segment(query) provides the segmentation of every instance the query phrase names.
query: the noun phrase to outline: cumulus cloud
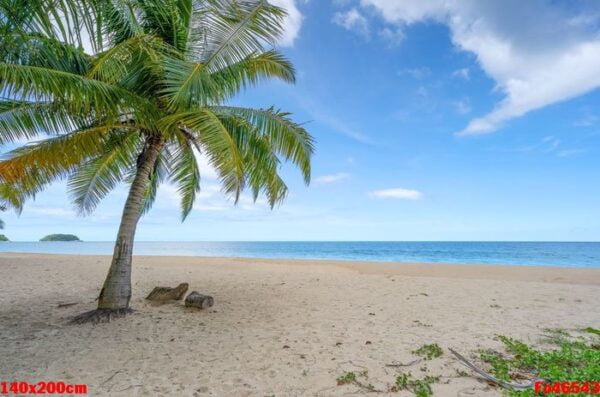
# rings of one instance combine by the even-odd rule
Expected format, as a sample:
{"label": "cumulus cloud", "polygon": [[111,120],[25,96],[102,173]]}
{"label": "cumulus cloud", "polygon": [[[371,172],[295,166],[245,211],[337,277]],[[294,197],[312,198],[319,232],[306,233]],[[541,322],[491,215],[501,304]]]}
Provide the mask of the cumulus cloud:
{"label": "cumulus cloud", "polygon": [[370,192],[369,195],[370,197],[380,199],[393,199],[414,200],[418,200],[422,198],[423,194],[419,191],[415,190],[400,188],[392,188],[390,189],[378,190]]}
{"label": "cumulus cloud", "polygon": [[303,17],[298,8],[295,0],[269,0],[274,5],[283,8],[287,11],[287,16],[283,24],[284,28],[284,32],[278,44],[285,47],[293,46],[296,39],[299,35],[303,20]]}
{"label": "cumulus cloud", "polygon": [[[600,31],[597,24],[600,13],[600,2],[569,2],[561,3],[549,0],[516,0],[494,1],[464,0],[460,1],[448,0],[409,1],[405,0],[360,0],[362,6],[376,10],[387,23],[402,27],[431,19],[449,26],[453,42],[460,49],[473,53],[482,69],[496,82],[497,87],[505,96],[490,113],[472,120],[458,135],[484,134],[497,130],[503,123],[537,109],[584,94],[600,86]],[[468,76],[461,71],[460,77]]]}
{"label": "cumulus cloud", "polygon": [[357,8],[353,8],[345,12],[339,12],[335,13],[333,18],[333,22],[340,26],[341,26],[350,31],[353,31],[366,38],[370,37],[370,30],[368,22],[365,16],[362,15]]}
{"label": "cumulus cloud", "polygon": [[351,175],[347,173],[337,173],[335,174],[325,175],[315,178],[315,183],[319,185],[323,185],[332,184],[345,180],[349,179]]}

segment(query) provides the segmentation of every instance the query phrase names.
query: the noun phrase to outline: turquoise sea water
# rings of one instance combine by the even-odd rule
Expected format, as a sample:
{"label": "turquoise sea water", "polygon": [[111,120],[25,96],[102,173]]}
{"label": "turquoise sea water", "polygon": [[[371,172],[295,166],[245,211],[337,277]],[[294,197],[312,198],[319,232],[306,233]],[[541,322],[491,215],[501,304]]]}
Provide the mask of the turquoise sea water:
{"label": "turquoise sea water", "polygon": [[[478,264],[535,265],[570,267],[600,268],[600,243],[596,242],[136,242],[134,254],[139,255],[166,256],[207,256],[310,259],[359,260],[389,262],[424,262]],[[53,253],[86,255],[95,254],[112,254],[113,242],[2,242],[0,246],[0,253],[5,252]]]}

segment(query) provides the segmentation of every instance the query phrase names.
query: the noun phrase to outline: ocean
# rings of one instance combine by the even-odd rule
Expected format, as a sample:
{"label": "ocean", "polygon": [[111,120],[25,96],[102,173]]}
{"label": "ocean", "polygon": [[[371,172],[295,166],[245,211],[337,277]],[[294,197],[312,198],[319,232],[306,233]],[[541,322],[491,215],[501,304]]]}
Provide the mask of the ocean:
{"label": "ocean", "polygon": [[[306,259],[351,260],[359,260],[379,262],[414,262],[548,266],[592,268],[600,268],[600,242],[595,242],[135,242],[134,255],[167,256],[203,256]],[[0,252],[19,252],[88,255],[112,255],[113,242],[1,242]]]}

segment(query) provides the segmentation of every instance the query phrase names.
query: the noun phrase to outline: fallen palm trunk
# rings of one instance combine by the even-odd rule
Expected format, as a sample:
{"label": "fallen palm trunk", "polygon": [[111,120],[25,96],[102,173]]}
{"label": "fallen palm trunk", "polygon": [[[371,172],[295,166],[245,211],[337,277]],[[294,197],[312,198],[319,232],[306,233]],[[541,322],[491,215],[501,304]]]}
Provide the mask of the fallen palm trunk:
{"label": "fallen palm trunk", "polygon": [[181,300],[187,291],[189,287],[188,283],[183,283],[174,288],[166,287],[155,287],[146,299],[154,301],[162,302],[176,300]]}
{"label": "fallen palm trunk", "polygon": [[204,308],[212,307],[214,303],[213,297],[206,295],[201,294],[195,291],[193,291],[186,297],[185,302],[185,307],[193,307],[201,309],[206,309]]}

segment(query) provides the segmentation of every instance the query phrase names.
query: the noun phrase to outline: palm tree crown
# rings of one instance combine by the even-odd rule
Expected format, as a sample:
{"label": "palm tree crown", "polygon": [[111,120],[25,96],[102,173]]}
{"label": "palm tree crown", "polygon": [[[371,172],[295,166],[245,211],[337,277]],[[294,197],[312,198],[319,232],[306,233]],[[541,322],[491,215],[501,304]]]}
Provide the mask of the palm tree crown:
{"label": "palm tree crown", "polygon": [[[194,152],[204,153],[218,172],[225,191],[237,198],[246,186],[256,195],[264,191],[271,205],[283,200],[287,190],[277,171],[281,158],[297,165],[308,183],[313,140],[303,128],[289,119],[289,114],[273,109],[249,109],[223,105],[243,88],[266,78],[275,77],[293,83],[294,71],[292,66],[278,51],[265,49],[265,44],[274,42],[280,33],[284,11],[264,1],[188,0],[33,1],[18,8],[15,0],[2,0],[0,32],[6,40],[2,50],[0,68],[0,143],[34,138],[47,134],[51,137],[13,150],[0,165],[0,178],[29,197],[54,180],[67,178],[73,201],[80,212],[87,213],[119,182],[131,182],[137,170],[138,156],[154,142],[161,147],[144,196],[144,210],[152,205],[159,183],[168,179],[178,187],[184,219],[191,209],[200,186],[200,173]],[[89,45],[98,52],[89,55],[84,50],[85,35],[89,36]]]}

